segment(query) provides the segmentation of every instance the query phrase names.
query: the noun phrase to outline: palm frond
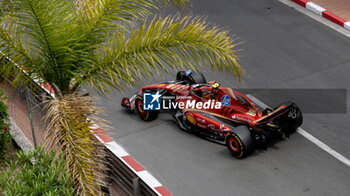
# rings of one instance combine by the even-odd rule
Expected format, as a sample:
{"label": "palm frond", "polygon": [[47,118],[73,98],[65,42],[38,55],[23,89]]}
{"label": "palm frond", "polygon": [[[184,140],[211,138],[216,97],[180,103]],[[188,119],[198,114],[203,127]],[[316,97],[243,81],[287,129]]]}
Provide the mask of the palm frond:
{"label": "palm frond", "polygon": [[12,13],[17,11],[17,7],[13,4],[12,0],[3,0],[1,1],[0,2],[0,17],[4,17],[8,16],[9,13]]}
{"label": "palm frond", "polygon": [[106,40],[107,35],[118,30],[126,30],[127,24],[140,18],[144,18],[148,16],[153,14],[155,10],[158,10],[168,5],[175,5],[180,7],[184,7],[188,4],[189,0],[121,0],[78,0],[77,3],[77,11],[80,18],[82,22],[84,29],[81,29],[88,32],[89,38],[94,45],[93,41],[100,43]]}
{"label": "palm frond", "polygon": [[[24,73],[23,70],[30,70],[30,69],[34,63],[34,61],[30,55],[30,53],[24,46],[22,41],[23,37],[9,32],[15,32],[14,29],[16,29],[15,25],[9,22],[5,23],[7,24],[2,24],[0,28],[0,47],[3,51],[0,51],[0,65],[1,63],[0,69],[0,73],[3,78],[11,78],[13,86],[16,86],[20,84],[29,86],[32,82],[30,77],[27,77],[33,72],[27,72],[27,74]],[[24,66],[20,66],[16,62],[29,66],[22,67]]]}
{"label": "palm frond", "polygon": [[239,79],[242,76],[243,70],[239,64],[237,55],[236,44],[228,34],[228,32],[222,30],[215,26],[211,28],[204,19],[187,16],[182,18],[176,17],[167,17],[163,19],[154,18],[149,24],[145,23],[136,27],[128,35],[125,31],[124,35],[116,34],[98,53],[103,55],[99,59],[99,63],[91,66],[86,70],[81,79],[86,81],[92,86],[102,91],[106,90],[110,86],[117,88],[121,87],[122,82],[133,84],[138,83],[141,77],[150,76],[161,69],[166,71],[170,68],[177,69],[196,69],[196,67],[209,63],[212,69],[224,70],[230,73],[234,73]]}
{"label": "palm frond", "polygon": [[[29,70],[53,85],[54,84],[63,89],[68,89],[71,76],[69,71],[75,70],[76,64],[84,59],[77,60],[78,55],[75,49],[81,47],[75,43],[81,38],[78,32],[75,13],[73,10],[74,5],[71,1],[51,0],[13,0],[12,2],[18,10],[13,13],[9,13],[10,18],[12,19],[13,25],[7,25],[5,20],[5,25],[1,26],[0,43],[4,48],[4,53],[10,57],[22,55],[22,61],[17,61],[17,59],[13,59],[16,63],[20,64],[24,69]],[[16,42],[21,44],[16,46],[10,42],[12,38],[16,38]],[[27,60],[29,56],[31,61]],[[81,51],[77,49],[78,53]],[[27,51],[26,55],[23,54]],[[75,44],[73,48],[72,44]]]}
{"label": "palm frond", "polygon": [[52,147],[59,145],[59,150],[61,150],[70,171],[70,174],[75,183],[75,187],[77,195],[99,195],[101,186],[104,185],[104,178],[106,169],[105,154],[101,143],[97,141],[92,132],[90,131],[93,124],[92,120],[87,120],[87,118],[93,118],[95,114],[101,110],[93,106],[94,103],[91,97],[87,96],[80,96],[77,94],[65,95],[59,99],[50,100],[46,106],[47,113],[44,119],[48,122],[47,133],[47,144]]}
{"label": "palm frond", "polygon": [[163,0],[163,3],[170,4],[171,4],[180,8],[188,8],[186,7],[190,4],[190,0]]}

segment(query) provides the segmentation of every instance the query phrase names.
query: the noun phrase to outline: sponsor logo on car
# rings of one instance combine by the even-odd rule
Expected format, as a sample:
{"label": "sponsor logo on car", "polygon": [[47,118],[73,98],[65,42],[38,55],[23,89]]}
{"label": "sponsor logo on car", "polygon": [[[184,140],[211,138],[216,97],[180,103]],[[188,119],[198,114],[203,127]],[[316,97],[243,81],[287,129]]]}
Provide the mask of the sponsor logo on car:
{"label": "sponsor logo on car", "polygon": [[187,113],[186,116],[187,119],[190,123],[195,124],[196,120],[195,122],[195,119],[191,113]]}
{"label": "sponsor logo on car", "polygon": [[231,129],[224,126],[226,125],[223,124],[222,123],[218,129],[214,124],[209,124],[207,127],[212,130],[215,131],[220,132],[224,132],[232,130]]}
{"label": "sponsor logo on car", "polygon": [[252,121],[250,119],[239,116],[234,115],[233,114],[232,119],[237,120],[239,120],[247,122]]}
{"label": "sponsor logo on car", "polygon": [[196,125],[201,128],[206,129],[207,127],[205,125],[199,124],[197,123]]}
{"label": "sponsor logo on car", "polygon": [[203,119],[196,117],[196,121],[203,124],[206,124],[206,121]]}
{"label": "sponsor logo on car", "polygon": [[220,131],[230,131],[230,129],[225,127],[224,123],[223,125],[222,123],[220,126]]}
{"label": "sponsor logo on car", "polygon": [[293,107],[289,109],[288,117],[291,117],[289,118],[295,119],[297,116],[297,108],[293,108]]}
{"label": "sponsor logo on car", "polygon": [[221,102],[222,106],[227,106],[231,104],[231,98],[227,95],[223,95],[221,99]]}
{"label": "sponsor logo on car", "polygon": [[212,124],[210,124],[209,123],[208,128],[213,130],[216,129],[216,126]]}

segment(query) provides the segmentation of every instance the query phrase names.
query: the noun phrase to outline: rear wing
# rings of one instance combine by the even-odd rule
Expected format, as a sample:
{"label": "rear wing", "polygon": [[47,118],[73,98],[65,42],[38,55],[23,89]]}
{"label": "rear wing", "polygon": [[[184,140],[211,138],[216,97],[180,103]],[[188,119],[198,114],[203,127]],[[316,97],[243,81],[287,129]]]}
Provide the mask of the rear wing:
{"label": "rear wing", "polygon": [[275,109],[271,112],[254,121],[255,124],[258,125],[264,125],[280,117],[292,117],[292,115],[296,115],[298,108],[295,104],[291,102],[287,102],[287,103],[282,104]]}

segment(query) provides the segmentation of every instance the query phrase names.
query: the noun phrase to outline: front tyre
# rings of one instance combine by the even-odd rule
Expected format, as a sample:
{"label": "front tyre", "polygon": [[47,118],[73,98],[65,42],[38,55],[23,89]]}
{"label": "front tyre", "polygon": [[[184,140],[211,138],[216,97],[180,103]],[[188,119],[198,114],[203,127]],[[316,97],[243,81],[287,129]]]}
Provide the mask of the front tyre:
{"label": "front tyre", "polygon": [[160,111],[158,110],[144,110],[143,105],[143,98],[141,96],[137,96],[135,99],[135,108],[137,112],[138,113],[140,118],[145,121],[150,121],[155,119],[158,115]]}
{"label": "front tyre", "polygon": [[245,157],[253,152],[255,148],[255,143],[250,131],[247,126],[239,126],[234,128],[234,130],[228,133],[225,138],[225,142],[228,149],[234,157],[238,158],[242,158]]}

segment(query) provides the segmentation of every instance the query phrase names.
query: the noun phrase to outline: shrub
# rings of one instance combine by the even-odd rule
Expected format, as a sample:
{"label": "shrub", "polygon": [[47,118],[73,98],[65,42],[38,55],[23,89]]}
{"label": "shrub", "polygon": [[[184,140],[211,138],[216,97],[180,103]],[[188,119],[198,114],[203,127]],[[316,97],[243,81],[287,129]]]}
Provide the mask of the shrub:
{"label": "shrub", "polygon": [[6,152],[8,149],[11,143],[12,139],[12,138],[8,131],[0,131],[0,161],[4,160]]}
{"label": "shrub", "polygon": [[0,160],[4,159],[4,155],[9,146],[11,142],[11,136],[8,131],[8,126],[9,128],[8,121],[9,116],[8,112],[8,108],[7,105],[2,102],[8,98],[4,96],[4,92],[0,89]]}
{"label": "shrub", "polygon": [[[21,151],[17,154],[17,160],[9,163],[7,169],[3,171],[0,171],[0,195],[36,195],[40,196],[59,195],[74,195],[74,190],[73,183],[66,168],[64,159],[59,155],[54,152],[44,152],[41,147],[34,150],[28,153]],[[33,161],[36,164],[32,164]]]}

